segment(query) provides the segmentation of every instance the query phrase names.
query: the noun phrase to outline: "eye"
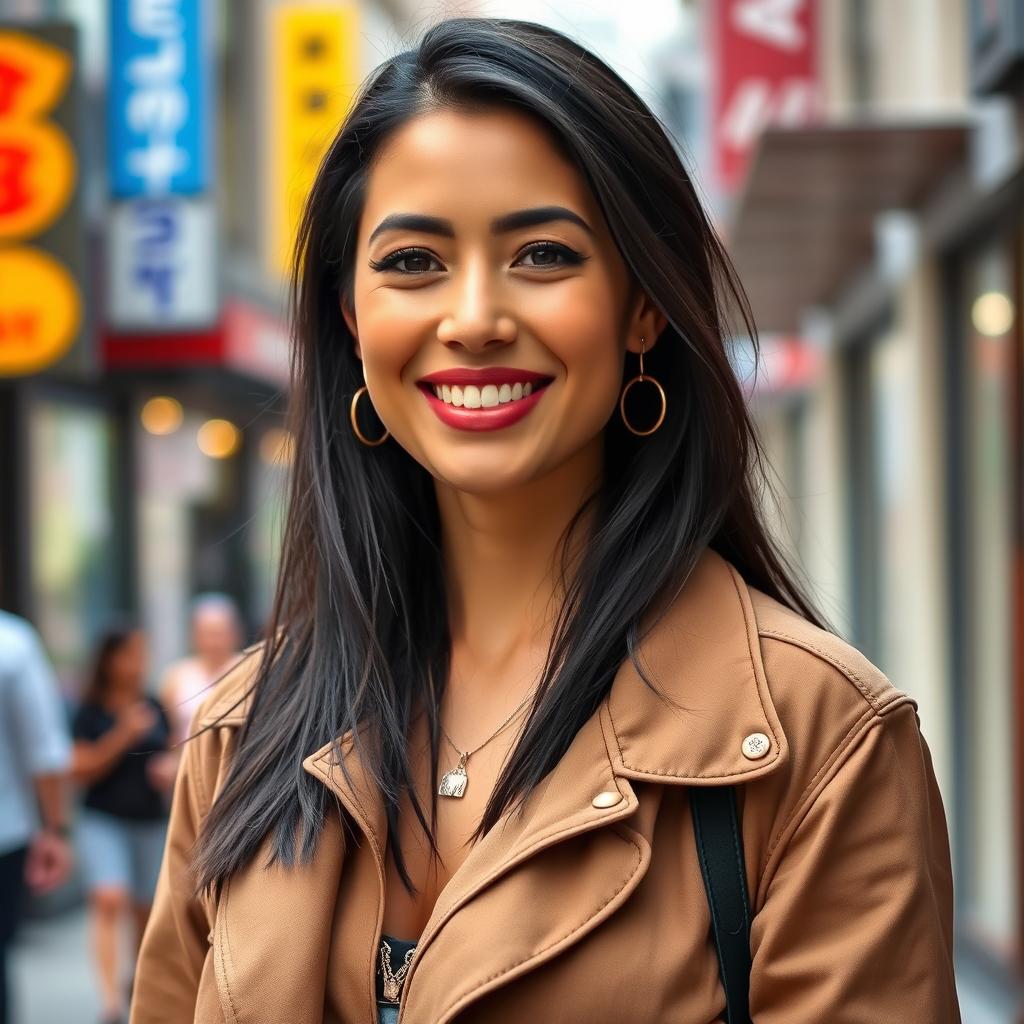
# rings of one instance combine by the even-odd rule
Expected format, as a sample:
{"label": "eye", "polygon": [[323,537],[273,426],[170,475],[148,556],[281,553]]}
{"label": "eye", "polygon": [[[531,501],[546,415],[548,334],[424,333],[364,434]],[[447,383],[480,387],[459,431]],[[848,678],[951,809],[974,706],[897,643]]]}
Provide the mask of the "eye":
{"label": "eye", "polygon": [[[526,247],[521,253],[515,264],[537,269],[556,268],[568,266],[579,266],[588,258],[567,246],[558,243],[546,242],[536,242]],[[520,261],[532,257],[532,262],[521,263]]]}
{"label": "eye", "polygon": [[[370,259],[369,266],[376,271],[396,270],[401,273],[410,274],[420,274],[436,270],[443,269],[437,259],[427,250],[421,248],[407,247],[395,251],[378,260]],[[430,266],[432,261],[437,266]]]}

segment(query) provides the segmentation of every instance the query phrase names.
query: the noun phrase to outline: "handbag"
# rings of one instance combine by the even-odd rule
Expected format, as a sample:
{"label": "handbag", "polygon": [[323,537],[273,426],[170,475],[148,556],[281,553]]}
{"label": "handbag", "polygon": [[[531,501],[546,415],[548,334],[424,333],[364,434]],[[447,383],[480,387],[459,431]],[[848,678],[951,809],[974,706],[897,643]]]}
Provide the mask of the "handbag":
{"label": "handbag", "polygon": [[734,786],[711,786],[707,787],[690,787],[689,793],[697,851],[710,911],[712,932],[718,959],[720,976],[726,998],[726,1024],[752,1024],[749,1012],[749,979],[751,968],[750,943],[750,909],[746,883],[745,866]]}

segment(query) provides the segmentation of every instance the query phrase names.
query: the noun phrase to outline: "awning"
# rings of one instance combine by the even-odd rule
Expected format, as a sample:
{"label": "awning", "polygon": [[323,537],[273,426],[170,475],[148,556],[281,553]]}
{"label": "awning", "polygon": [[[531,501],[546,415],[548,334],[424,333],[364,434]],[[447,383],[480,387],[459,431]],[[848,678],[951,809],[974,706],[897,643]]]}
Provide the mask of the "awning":
{"label": "awning", "polygon": [[792,332],[799,330],[800,312],[807,306],[828,304],[845,281],[875,258],[875,217],[888,209],[912,210],[922,205],[938,182],[954,167],[967,161],[967,120],[915,120],[911,122],[864,121],[799,128],[771,128],[762,134],[728,234],[729,248],[749,296],[758,330]]}

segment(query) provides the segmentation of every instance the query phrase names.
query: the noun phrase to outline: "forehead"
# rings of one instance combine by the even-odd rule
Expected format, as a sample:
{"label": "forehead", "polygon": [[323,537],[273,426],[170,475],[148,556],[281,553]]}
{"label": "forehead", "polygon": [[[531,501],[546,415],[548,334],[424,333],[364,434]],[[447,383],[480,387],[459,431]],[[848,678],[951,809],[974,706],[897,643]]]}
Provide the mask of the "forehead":
{"label": "forehead", "polygon": [[510,110],[465,111],[445,109],[420,115],[396,131],[376,157],[369,174],[361,235],[365,236],[382,217],[392,212],[425,212],[465,221],[473,212],[487,210],[488,216],[517,208],[558,203],[582,212],[596,228],[600,217],[597,202],[578,169],[560,153],[544,128],[526,115]]}

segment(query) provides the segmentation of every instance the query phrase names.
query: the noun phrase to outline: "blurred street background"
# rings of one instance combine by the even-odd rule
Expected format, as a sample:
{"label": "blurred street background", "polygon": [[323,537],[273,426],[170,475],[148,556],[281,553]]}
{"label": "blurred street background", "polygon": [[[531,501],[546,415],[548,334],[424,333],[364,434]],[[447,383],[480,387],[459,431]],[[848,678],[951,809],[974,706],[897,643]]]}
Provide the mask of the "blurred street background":
{"label": "blurred street background", "polygon": [[[362,77],[444,14],[477,13],[545,21],[596,49],[639,91],[668,126],[735,259],[761,335],[761,368],[755,376],[751,339],[731,339],[735,367],[750,395],[779,487],[771,515],[831,621],[918,702],[950,823],[957,884],[957,961],[964,1020],[970,1024],[1024,1023],[1024,284],[1024,0],[615,0],[416,3],[411,0],[0,0],[0,606],[37,630],[77,737],[92,740],[78,710],[110,615],[129,611],[149,645],[141,685],[151,694],[181,693],[228,656],[196,631],[200,594],[236,631],[225,652],[259,638],[271,601],[290,443],[284,424],[288,362],[285,282],[289,241],[317,163]],[[57,892],[31,901],[11,955],[16,1024],[92,1024],[102,1011],[80,868]],[[120,935],[119,975],[131,975],[131,936]]]}

